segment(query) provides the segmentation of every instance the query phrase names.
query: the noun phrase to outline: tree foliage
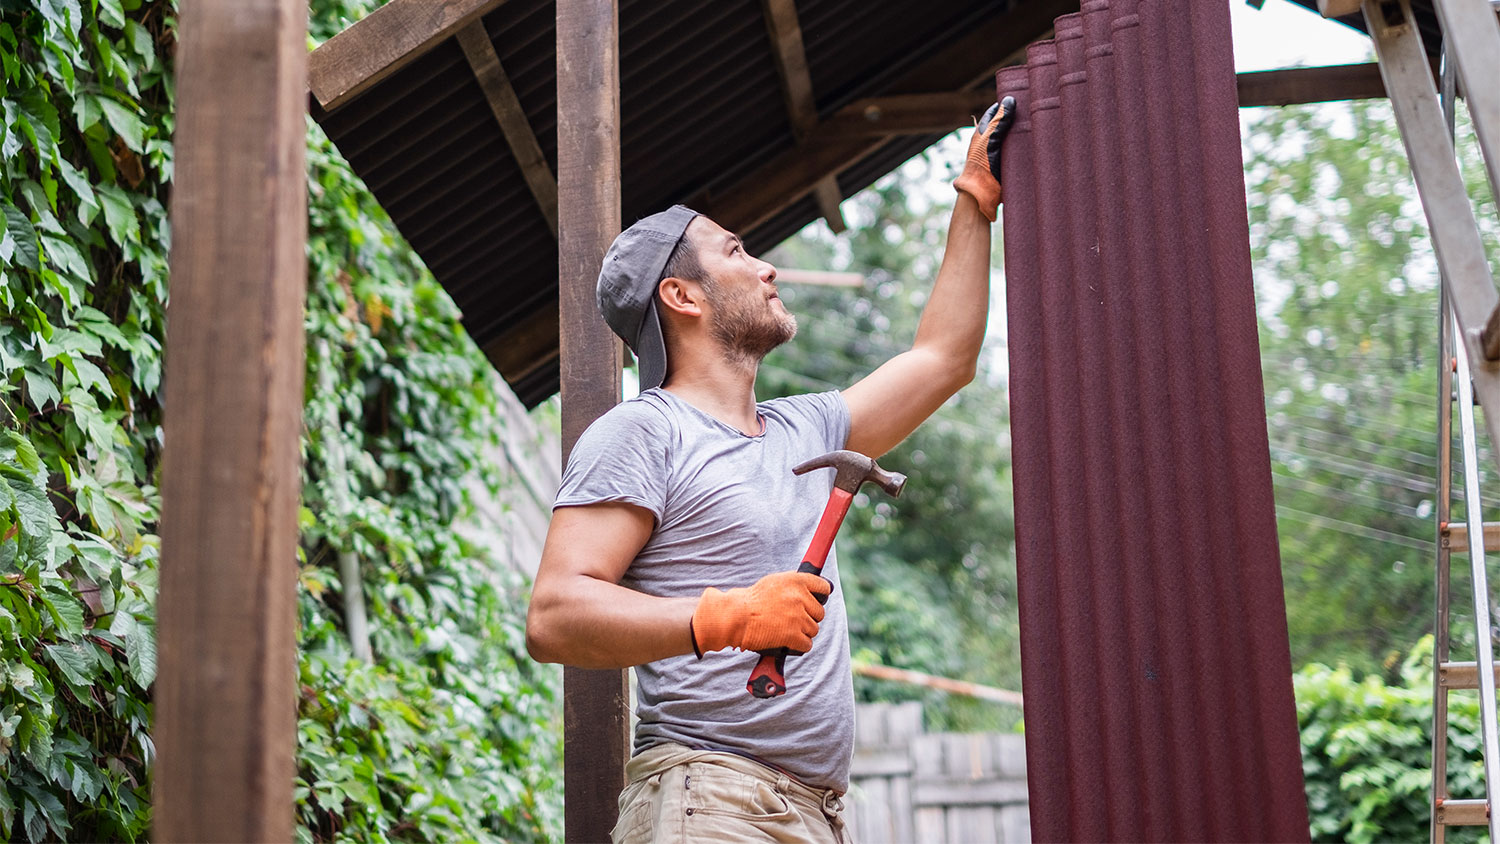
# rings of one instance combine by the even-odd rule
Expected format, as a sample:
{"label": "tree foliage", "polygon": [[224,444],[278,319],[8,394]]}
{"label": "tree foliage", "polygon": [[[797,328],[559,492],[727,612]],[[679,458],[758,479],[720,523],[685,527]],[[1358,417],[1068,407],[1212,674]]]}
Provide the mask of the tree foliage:
{"label": "tree foliage", "polygon": [[[1437,504],[1437,272],[1398,131],[1386,102],[1366,101],[1261,111],[1249,119],[1246,136],[1246,170],[1272,460],[1294,662],[1345,662],[1359,672],[1395,667],[1403,650],[1433,627],[1434,510]],[[1472,196],[1493,245],[1497,217],[1466,120],[1461,122],[1459,143]],[[1454,626],[1469,624],[1464,557],[1455,556]],[[1493,473],[1485,469],[1488,502],[1500,501]],[[1479,465],[1494,464],[1486,449]]]}
{"label": "tree foliage", "polygon": [[[0,839],[136,840],[149,831],[151,687],[156,668],[154,632],[161,431],[161,381],[169,233],[166,206],[172,170],[174,4],[168,0],[42,0],[0,4],[0,387],[0,779]],[[453,527],[471,508],[462,478],[499,483],[481,455],[496,434],[497,376],[459,327],[456,310],[324,136],[309,127],[308,361],[302,533],[299,551],[299,690],[297,807],[301,840],[544,840],[558,828],[555,677],[524,658],[516,583]],[[336,558],[351,552],[358,559],[376,659],[370,665],[351,658]],[[373,6],[373,2],[313,2],[311,37],[325,39]]]}

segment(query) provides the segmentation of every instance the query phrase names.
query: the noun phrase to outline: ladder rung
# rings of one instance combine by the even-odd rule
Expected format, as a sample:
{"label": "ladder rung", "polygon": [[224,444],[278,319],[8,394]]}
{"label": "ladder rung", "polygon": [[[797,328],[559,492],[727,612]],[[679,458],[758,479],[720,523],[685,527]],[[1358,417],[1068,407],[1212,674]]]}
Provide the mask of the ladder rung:
{"label": "ladder rung", "polygon": [[[1442,547],[1452,552],[1464,552],[1469,550],[1469,542],[1467,525],[1462,523],[1450,523],[1443,526],[1440,532],[1440,542]],[[1500,550],[1500,522],[1484,522],[1485,550],[1490,551]]]}
{"label": "ladder rung", "polygon": [[[1466,662],[1449,662],[1441,664],[1439,673],[1440,683],[1443,687],[1450,689],[1479,689],[1478,663],[1471,661]],[[1497,680],[1500,680],[1500,664],[1496,664],[1495,668],[1497,673]]]}
{"label": "ladder rung", "polygon": [[1449,799],[1439,801],[1434,809],[1437,823],[1450,826],[1485,826],[1488,822],[1488,801],[1483,799],[1472,799],[1466,800]]}

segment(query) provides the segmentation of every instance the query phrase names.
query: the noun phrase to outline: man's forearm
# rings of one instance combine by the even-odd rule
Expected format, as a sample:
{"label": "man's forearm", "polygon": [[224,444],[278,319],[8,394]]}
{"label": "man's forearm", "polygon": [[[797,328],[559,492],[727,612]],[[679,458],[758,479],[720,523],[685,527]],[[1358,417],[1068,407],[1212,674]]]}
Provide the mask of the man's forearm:
{"label": "man's forearm", "polygon": [[699,599],[654,597],[582,574],[534,593],[527,621],[527,648],[534,659],[543,662],[557,662],[576,667],[601,669],[629,667],[660,659],[694,652],[689,624]]}
{"label": "man's forearm", "polygon": [[951,218],[943,260],[920,322],[914,346],[940,354],[957,366],[972,367],[977,360],[985,335],[989,302],[991,227],[972,196],[959,192]]}

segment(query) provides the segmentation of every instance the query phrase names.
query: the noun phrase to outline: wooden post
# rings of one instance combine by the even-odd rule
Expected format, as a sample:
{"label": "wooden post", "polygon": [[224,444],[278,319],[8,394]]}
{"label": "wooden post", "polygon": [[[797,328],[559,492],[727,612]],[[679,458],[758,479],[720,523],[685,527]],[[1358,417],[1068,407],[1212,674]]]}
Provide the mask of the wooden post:
{"label": "wooden post", "polygon": [[172,206],[171,299],[168,314],[164,429],[165,441],[159,615],[160,668],[156,689],[155,841],[288,841],[292,839],[295,729],[295,581],[303,370],[306,208],[304,162],[307,83],[306,0],[182,0],[178,23],[176,156]]}
{"label": "wooden post", "polygon": [[[572,0],[557,3],[558,203],[562,432],[564,461],[586,427],[620,400],[622,347],[598,313],[595,290],[603,255],[620,229],[620,127],[617,0]],[[617,814],[616,801],[624,783],[624,767],[628,754],[628,689],[625,671],[564,669],[565,839],[570,842],[608,841]]]}

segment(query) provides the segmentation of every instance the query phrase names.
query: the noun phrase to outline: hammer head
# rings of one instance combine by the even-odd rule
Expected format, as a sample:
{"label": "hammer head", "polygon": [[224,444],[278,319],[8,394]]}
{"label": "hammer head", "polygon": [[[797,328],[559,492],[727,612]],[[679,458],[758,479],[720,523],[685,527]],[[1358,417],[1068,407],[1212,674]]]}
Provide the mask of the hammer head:
{"label": "hammer head", "polygon": [[854,451],[838,450],[819,456],[794,467],[793,474],[800,475],[818,468],[832,467],[836,469],[835,487],[852,493],[857,491],[862,484],[869,482],[876,484],[893,497],[898,497],[906,481],[906,475],[889,472],[879,467],[874,459]]}

